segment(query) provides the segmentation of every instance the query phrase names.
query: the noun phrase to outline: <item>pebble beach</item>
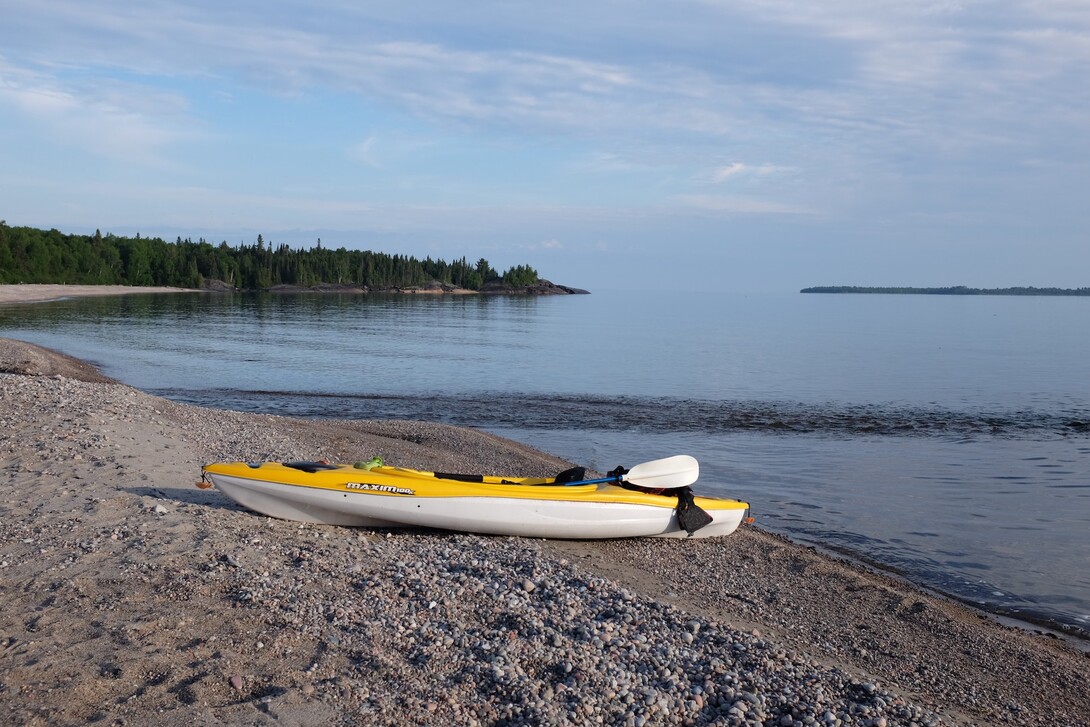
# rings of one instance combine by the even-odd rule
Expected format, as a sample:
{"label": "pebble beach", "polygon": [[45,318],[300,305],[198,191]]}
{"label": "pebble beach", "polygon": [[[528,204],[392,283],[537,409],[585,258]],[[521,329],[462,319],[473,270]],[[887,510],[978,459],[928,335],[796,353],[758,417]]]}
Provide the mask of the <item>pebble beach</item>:
{"label": "pebble beach", "polygon": [[425,531],[351,529],[274,520],[243,510],[214,489],[197,489],[201,465],[212,461],[318,459],[352,462],[380,455],[389,464],[432,470],[549,476],[572,463],[484,432],[423,422],[306,420],[192,407],[157,398],[104,377],[93,366],[30,344],[0,338],[0,713],[18,725],[272,724],[307,725],[862,725],[1090,725],[1090,656],[1076,644],[1029,628],[1014,628],[896,578],[814,551],[759,529],[760,521],[726,538],[699,540],[550,541]]}

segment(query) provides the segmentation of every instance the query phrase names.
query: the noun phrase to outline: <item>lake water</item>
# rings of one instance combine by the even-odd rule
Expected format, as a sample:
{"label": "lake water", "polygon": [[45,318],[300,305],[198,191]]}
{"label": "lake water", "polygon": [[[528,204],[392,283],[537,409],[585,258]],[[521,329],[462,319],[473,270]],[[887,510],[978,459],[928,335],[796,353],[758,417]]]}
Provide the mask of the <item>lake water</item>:
{"label": "lake water", "polygon": [[511,437],[601,471],[682,452],[701,460],[700,492],[748,500],[761,527],[894,570],[916,582],[993,611],[1086,633],[1090,624],[1090,298],[813,295],[651,294],[618,292],[548,298],[309,295],[148,295],[0,307],[0,335],[32,341],[99,364],[106,374],[149,392],[201,405],[311,417],[422,419],[476,427]]}

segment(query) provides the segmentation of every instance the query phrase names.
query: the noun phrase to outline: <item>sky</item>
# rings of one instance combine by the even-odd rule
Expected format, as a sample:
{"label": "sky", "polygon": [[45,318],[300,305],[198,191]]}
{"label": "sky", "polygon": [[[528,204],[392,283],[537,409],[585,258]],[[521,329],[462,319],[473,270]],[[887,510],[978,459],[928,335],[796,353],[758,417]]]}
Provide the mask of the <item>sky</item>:
{"label": "sky", "polygon": [[553,282],[596,290],[792,291],[810,285],[1090,286],[1090,3],[1085,0],[601,0],[481,0],[465,3],[401,0],[0,0],[0,217],[10,225],[253,244],[258,234],[273,245],[343,247],[448,259],[486,257],[497,269],[528,263]]}

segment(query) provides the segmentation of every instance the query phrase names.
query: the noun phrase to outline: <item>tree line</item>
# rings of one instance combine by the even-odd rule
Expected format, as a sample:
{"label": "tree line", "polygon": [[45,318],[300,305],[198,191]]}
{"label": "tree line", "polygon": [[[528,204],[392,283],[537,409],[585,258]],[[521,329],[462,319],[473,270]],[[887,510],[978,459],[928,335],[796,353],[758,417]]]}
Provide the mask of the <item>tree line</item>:
{"label": "tree line", "polygon": [[962,295],[1044,296],[1090,296],[1090,287],[1073,289],[1059,288],[1016,287],[1000,288],[972,288],[964,286],[938,287],[876,287],[854,286],[818,286],[801,289],[800,293],[817,293],[882,294]]}
{"label": "tree line", "polygon": [[154,286],[202,288],[208,280],[218,280],[240,289],[260,290],[279,285],[310,287],[320,285],[341,285],[380,290],[441,284],[478,291],[486,284],[497,280],[510,287],[523,287],[539,282],[537,271],[526,265],[514,266],[500,276],[484,257],[470,264],[465,257],[451,262],[370,251],[323,248],[319,239],[316,246],[309,249],[267,244],[260,234],[253,244],[230,245],[225,241],[215,245],[202,239],[167,242],[160,238],[126,237],[96,232],[92,235],[66,234],[55,229],[45,230],[28,227],[11,227],[0,220],[0,283],[49,283]]}

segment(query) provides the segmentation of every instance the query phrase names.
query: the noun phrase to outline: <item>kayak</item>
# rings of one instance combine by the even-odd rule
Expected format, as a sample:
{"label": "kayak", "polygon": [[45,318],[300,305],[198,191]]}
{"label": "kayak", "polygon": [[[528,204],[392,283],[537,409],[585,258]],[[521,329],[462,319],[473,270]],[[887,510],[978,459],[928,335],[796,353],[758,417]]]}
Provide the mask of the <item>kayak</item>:
{"label": "kayak", "polygon": [[[734,532],[747,517],[749,503],[728,499],[693,496],[690,489],[667,482],[672,478],[652,472],[654,463],[635,466],[630,472],[644,475],[628,482],[620,473],[596,480],[583,480],[581,468],[550,478],[536,478],[449,474],[378,465],[327,464],[323,462],[263,463],[230,462],[204,465],[201,487],[210,483],[236,503],[261,514],[282,519],[334,525],[379,528],[418,527],[487,534],[566,539],[646,537],[721,537]],[[665,488],[640,487],[642,481]],[[700,516],[694,525],[693,512]]]}

